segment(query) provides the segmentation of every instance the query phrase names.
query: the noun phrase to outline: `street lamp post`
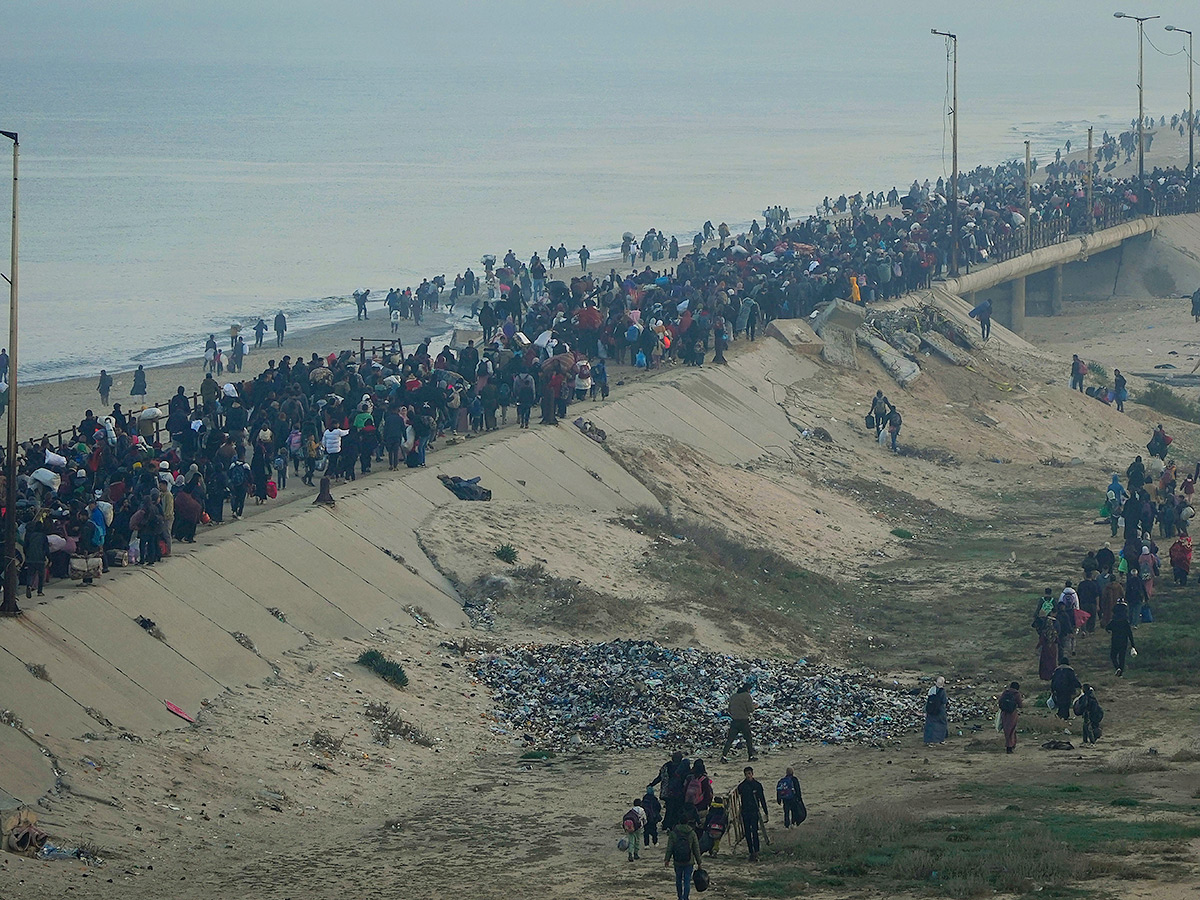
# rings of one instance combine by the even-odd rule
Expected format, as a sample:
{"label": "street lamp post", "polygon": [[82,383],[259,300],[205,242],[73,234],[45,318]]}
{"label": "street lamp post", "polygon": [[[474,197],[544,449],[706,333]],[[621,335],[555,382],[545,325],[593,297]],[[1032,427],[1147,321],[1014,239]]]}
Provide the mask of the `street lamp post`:
{"label": "street lamp post", "polygon": [[952,41],[953,67],[952,98],[951,114],[952,118],[952,166],[950,196],[951,212],[951,232],[949,266],[949,276],[958,277],[959,221],[958,186],[958,113],[957,90],[957,34],[931,29],[931,34],[942,36]]}
{"label": "street lamp post", "polygon": [[1144,182],[1144,125],[1143,84],[1144,22],[1160,18],[1160,16],[1146,16],[1142,17],[1134,16],[1121,12],[1115,12],[1114,17],[1120,19],[1131,19],[1137,22],[1138,36],[1138,106],[1139,110],[1137,126],[1138,138],[1138,203],[1145,209]]}
{"label": "street lamp post", "polygon": [[16,548],[16,531],[17,433],[16,429],[18,340],[17,335],[18,311],[18,180],[19,142],[17,132],[0,131],[2,135],[13,142],[13,172],[11,244],[11,266],[8,278],[10,290],[9,331],[9,364],[6,472],[7,478],[5,499],[4,564],[3,595],[0,604],[0,615],[20,615],[20,609],[17,603],[18,571]]}
{"label": "street lamp post", "polygon": [[1179,32],[1187,34],[1189,38],[1188,49],[1188,131],[1189,135],[1188,142],[1189,153],[1188,174],[1189,181],[1193,175],[1194,165],[1194,150],[1195,116],[1193,98],[1193,71],[1194,67],[1193,50],[1193,34],[1191,30],[1184,29],[1171,25],[1167,25],[1164,30]]}
{"label": "street lamp post", "polygon": [[1032,175],[1031,164],[1031,142],[1027,139],[1024,143],[1025,147],[1025,219],[1026,252],[1032,252],[1033,248],[1032,221],[1031,188]]}

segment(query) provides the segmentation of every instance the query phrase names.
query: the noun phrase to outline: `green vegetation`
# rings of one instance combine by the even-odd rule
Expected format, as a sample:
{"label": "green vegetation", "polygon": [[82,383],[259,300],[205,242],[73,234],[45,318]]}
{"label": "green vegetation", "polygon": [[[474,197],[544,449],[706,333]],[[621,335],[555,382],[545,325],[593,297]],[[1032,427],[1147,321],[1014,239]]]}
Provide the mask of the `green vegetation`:
{"label": "green vegetation", "polygon": [[408,683],[407,675],[399,664],[385,657],[380,651],[372,649],[361,652],[356,662],[373,671],[386,681],[398,687],[405,687]]}
{"label": "green vegetation", "polygon": [[1133,402],[1147,406],[1165,414],[1190,423],[1200,423],[1200,405],[1187,399],[1165,385],[1156,383],[1150,385],[1132,397]]}
{"label": "green vegetation", "polygon": [[910,540],[913,536],[912,532],[903,528],[893,528],[890,533],[895,536],[904,540]]}
{"label": "green vegetation", "polygon": [[496,548],[494,554],[496,558],[506,563],[511,564],[516,563],[518,556],[518,551],[511,544],[505,543]]}
{"label": "green vegetation", "polygon": [[1109,370],[1101,363],[1090,360],[1086,362],[1089,374],[1094,382],[1098,385],[1108,385],[1109,381]]}
{"label": "green vegetation", "polygon": [[804,643],[813,630],[820,630],[825,621],[839,618],[838,611],[852,604],[854,596],[847,586],[831,578],[803,568],[761,544],[744,542],[717,525],[644,507],[624,524],[642,533],[658,537],[653,563],[645,571],[669,586],[674,596],[684,602],[699,605],[734,639],[743,638],[742,627]]}
{"label": "green vegetation", "polygon": [[1062,792],[1046,786],[1046,802],[1043,806],[1011,808],[985,815],[921,817],[909,808],[892,805],[865,805],[852,813],[813,825],[793,854],[785,851],[785,862],[763,875],[735,883],[751,897],[786,897],[805,893],[805,887],[832,886],[889,892],[914,891],[955,898],[1038,891],[1050,897],[1073,896],[1080,883],[1100,877],[1149,878],[1183,873],[1178,865],[1161,858],[1200,836],[1200,822],[1119,818],[1120,813],[1062,811]]}

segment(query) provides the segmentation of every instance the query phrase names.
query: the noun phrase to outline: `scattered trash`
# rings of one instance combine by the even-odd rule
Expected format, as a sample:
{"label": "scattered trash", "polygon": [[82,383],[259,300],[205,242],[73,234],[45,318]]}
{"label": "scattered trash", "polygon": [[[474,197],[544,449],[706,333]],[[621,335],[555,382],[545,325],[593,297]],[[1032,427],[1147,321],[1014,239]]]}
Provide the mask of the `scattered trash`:
{"label": "scattered trash", "polygon": [[[723,739],[729,721],[725,713],[728,698],[740,683],[751,682],[759,709],[755,716],[755,740],[766,746],[810,741],[883,743],[923,725],[923,691],[905,691],[892,684],[880,684],[872,672],[847,672],[827,665],[740,658],[692,649],[672,649],[653,642],[615,641],[597,644],[529,645],[507,648],[476,661],[472,668],[496,700],[495,718],[511,728],[531,733],[542,746],[556,750],[586,746],[620,749],[639,747],[711,746]],[[963,719],[988,717],[983,708],[958,699],[953,709]]]}
{"label": "scattered trash", "polygon": [[164,701],[166,708],[172,713],[190,723],[195,724],[196,720],[178,706],[168,701]]}

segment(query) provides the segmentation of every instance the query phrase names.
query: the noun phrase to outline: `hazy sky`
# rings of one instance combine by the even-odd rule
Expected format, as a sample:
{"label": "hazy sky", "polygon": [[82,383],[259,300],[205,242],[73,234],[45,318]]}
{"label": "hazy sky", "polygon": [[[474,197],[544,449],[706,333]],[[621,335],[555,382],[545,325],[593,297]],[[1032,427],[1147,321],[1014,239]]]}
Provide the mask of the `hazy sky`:
{"label": "hazy sky", "polygon": [[[891,61],[928,56],[933,80],[943,75],[932,27],[959,32],[964,112],[977,79],[1007,79],[1016,98],[1024,91],[1061,92],[1068,101],[1104,91],[1134,96],[1136,49],[1134,23],[1113,19],[1111,5],[1088,0],[1050,2],[968,2],[964,0],[911,0],[905,3],[768,0],[751,5],[709,0],[494,0],[203,0],[21,0],[5,9],[5,57],[33,64],[73,59],[125,60],[152,57],[197,61],[341,59],[348,64],[434,65],[443,54],[465,55],[494,69],[546,69],[585,61],[652,69],[691,67],[698,89],[730,68],[774,67],[800,76],[810,67],[842,69],[855,77],[886,78]],[[1164,58],[1148,46],[1146,57],[1148,107],[1186,106],[1184,58]],[[1117,0],[1127,13],[1163,15],[1146,33],[1164,51],[1179,50],[1183,36],[1164,33],[1163,23],[1200,27],[1200,5],[1180,0],[1127,7]]]}

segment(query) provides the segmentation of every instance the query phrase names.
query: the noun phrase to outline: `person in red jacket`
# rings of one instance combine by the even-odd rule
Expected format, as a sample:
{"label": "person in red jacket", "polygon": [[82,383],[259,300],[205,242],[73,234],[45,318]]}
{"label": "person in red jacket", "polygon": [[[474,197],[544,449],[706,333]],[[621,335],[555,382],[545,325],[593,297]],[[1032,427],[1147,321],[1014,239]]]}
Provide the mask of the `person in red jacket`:
{"label": "person in red jacket", "polygon": [[1169,550],[1169,557],[1173,572],[1175,583],[1181,585],[1186,585],[1189,576],[1192,556],[1192,546],[1190,537],[1183,535],[1178,537]]}

